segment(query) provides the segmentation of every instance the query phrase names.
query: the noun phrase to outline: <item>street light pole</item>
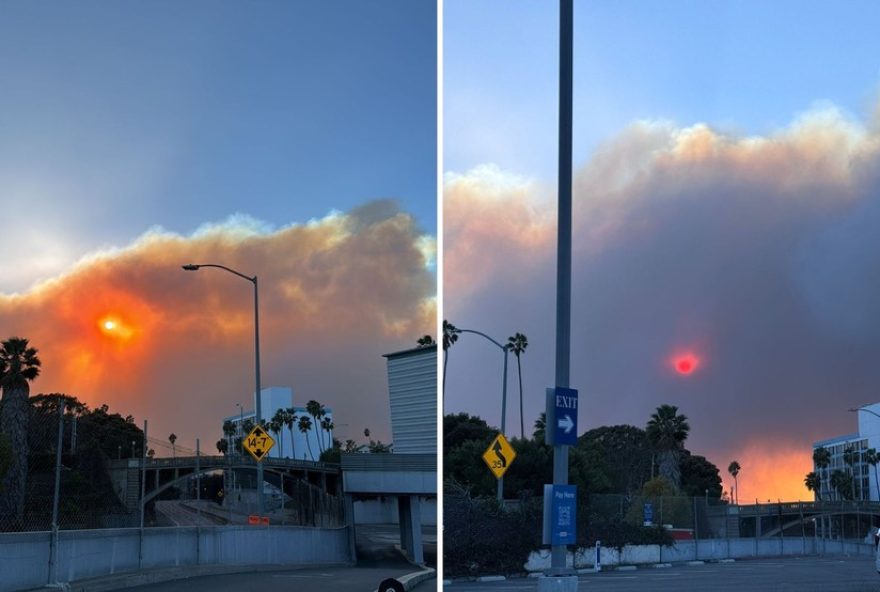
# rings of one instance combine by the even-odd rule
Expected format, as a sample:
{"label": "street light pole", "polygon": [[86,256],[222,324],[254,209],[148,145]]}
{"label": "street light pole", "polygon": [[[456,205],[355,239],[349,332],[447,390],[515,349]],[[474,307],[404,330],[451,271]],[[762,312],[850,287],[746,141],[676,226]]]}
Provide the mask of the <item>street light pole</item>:
{"label": "street light pole", "polygon": [[[251,277],[223,265],[215,264],[188,264],[181,267],[187,271],[196,271],[203,267],[210,267],[219,268],[251,282],[254,287],[255,351],[255,405],[256,425],[262,426],[261,399],[260,357],[259,338],[259,316],[258,293],[258,279],[256,275]],[[261,516],[264,512],[263,485],[263,466],[261,462],[257,462],[257,482],[258,512]]]}
{"label": "street light pole", "polygon": [[[478,335],[486,339],[501,349],[504,355],[503,368],[502,393],[501,433],[506,435],[506,403],[508,364],[509,345],[503,345],[486,334],[476,330],[456,328],[455,333],[470,333]],[[503,502],[503,476],[497,480],[497,498],[499,502]]]}
{"label": "street light pole", "polygon": [[[559,72],[558,203],[557,238],[557,265],[555,387],[567,389],[570,385],[570,363],[572,236],[572,118],[573,96],[573,0],[560,0]],[[574,570],[567,568],[566,555],[568,550],[564,544],[553,544],[551,548],[551,561],[550,576],[565,576],[546,589],[562,590],[577,589],[577,579],[570,577]],[[568,485],[569,445],[554,444],[553,457],[553,485]]]}

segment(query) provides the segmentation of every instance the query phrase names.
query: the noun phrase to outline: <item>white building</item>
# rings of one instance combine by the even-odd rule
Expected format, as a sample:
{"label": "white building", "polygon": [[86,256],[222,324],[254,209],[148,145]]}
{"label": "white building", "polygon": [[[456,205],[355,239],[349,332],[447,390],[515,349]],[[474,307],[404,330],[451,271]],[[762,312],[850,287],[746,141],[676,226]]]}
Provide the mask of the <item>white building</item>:
{"label": "white building", "polygon": [[384,355],[387,361],[387,369],[393,448],[394,454],[411,454],[415,453],[436,454],[437,450],[437,359],[436,346],[416,348]]}
{"label": "white building", "polygon": [[[318,461],[322,450],[332,447],[332,429],[324,430],[307,411],[305,407],[293,405],[292,389],[288,387],[269,387],[261,390],[261,410],[264,427],[268,424],[279,409],[293,409],[297,419],[291,429],[284,427],[279,432],[269,431],[276,442],[269,454],[269,458],[292,458]],[[227,437],[229,451],[235,450],[235,439],[241,436],[240,423],[255,420],[255,411],[240,407],[239,413],[224,418],[224,423],[230,421],[235,428],[235,434]],[[313,425],[306,433],[299,430],[299,417],[308,417]],[[325,408],[326,418],[332,421],[332,409]]]}
{"label": "white building", "polygon": [[813,451],[821,447],[827,449],[831,455],[831,461],[828,467],[821,469],[814,464],[813,470],[820,476],[821,484],[817,498],[826,501],[839,498],[830,483],[831,475],[838,470],[850,475],[850,467],[844,460],[844,453],[849,447],[856,452],[852,472],[854,477],[855,499],[860,500],[880,501],[880,494],[874,467],[865,462],[864,453],[870,448],[880,452],[880,402],[861,407],[856,413],[858,428],[856,433],[846,435],[820,441],[813,443]]}

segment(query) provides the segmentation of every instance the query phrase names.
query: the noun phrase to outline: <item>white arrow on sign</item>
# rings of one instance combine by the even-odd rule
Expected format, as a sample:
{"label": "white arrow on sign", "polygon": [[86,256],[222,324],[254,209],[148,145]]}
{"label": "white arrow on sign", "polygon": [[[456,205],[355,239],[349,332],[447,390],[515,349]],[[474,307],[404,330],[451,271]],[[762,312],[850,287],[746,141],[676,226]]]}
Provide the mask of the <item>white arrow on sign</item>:
{"label": "white arrow on sign", "polygon": [[564,429],[566,434],[570,433],[573,428],[575,424],[571,418],[567,413],[563,418],[558,420],[558,427]]}

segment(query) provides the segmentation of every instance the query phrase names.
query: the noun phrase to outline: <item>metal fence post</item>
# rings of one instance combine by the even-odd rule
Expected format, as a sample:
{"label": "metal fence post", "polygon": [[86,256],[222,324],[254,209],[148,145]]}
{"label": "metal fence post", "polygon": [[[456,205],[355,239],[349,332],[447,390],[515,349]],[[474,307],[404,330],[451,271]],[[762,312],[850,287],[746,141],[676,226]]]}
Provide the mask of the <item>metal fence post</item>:
{"label": "metal fence post", "polygon": [[144,530],[145,496],[146,474],[146,464],[148,448],[148,440],[147,433],[148,423],[145,418],[143,433],[142,467],[140,501],[140,517],[139,540],[139,552],[138,565],[139,569],[143,569],[143,548]]}
{"label": "metal fence post", "polygon": [[754,507],[755,511],[755,556],[758,557],[759,546],[758,539],[760,528],[760,518],[759,507],[757,498],[756,498]]}
{"label": "metal fence post", "polygon": [[698,552],[698,544],[699,534],[698,530],[697,509],[697,497],[692,497],[693,519],[694,541],[694,561],[698,560],[699,553]]}
{"label": "metal fence post", "polygon": [[805,526],[803,510],[803,505],[799,500],[798,504],[799,508],[799,517],[802,529],[802,549],[803,554],[806,554],[806,543]]}
{"label": "metal fence post", "polygon": [[780,556],[784,556],[784,518],[782,512],[781,501],[778,497],[777,502],[777,511],[780,531],[779,535],[780,541]]}
{"label": "metal fence post", "polygon": [[196,490],[197,512],[196,539],[196,565],[200,565],[200,532],[201,516],[200,493],[200,441],[197,437],[196,442]]}
{"label": "metal fence post", "polygon": [[57,581],[58,526],[58,515],[60,492],[61,461],[63,442],[63,424],[65,403],[62,398],[59,408],[58,428],[57,432],[56,453],[55,473],[51,530],[50,538],[49,561],[49,571],[46,583],[51,584]]}

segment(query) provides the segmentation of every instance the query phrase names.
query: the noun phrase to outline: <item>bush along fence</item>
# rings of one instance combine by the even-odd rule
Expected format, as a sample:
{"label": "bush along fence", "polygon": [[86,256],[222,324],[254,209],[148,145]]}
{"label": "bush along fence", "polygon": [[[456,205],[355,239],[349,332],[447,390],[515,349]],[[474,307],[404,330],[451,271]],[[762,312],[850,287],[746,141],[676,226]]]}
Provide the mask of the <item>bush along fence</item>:
{"label": "bush along fence", "polygon": [[[706,561],[752,557],[834,553],[873,554],[872,536],[880,520],[880,503],[822,502],[773,503],[735,506],[706,497],[599,495],[579,495],[577,510],[577,545],[570,548],[569,564],[578,568],[595,567],[597,540],[600,544],[600,565],[634,565],[684,561]],[[543,514],[541,498],[526,497],[500,505],[495,498],[472,497],[468,490],[453,483],[446,483],[444,500],[444,571],[450,578],[492,574],[512,574],[549,569],[549,551],[541,542]]]}

